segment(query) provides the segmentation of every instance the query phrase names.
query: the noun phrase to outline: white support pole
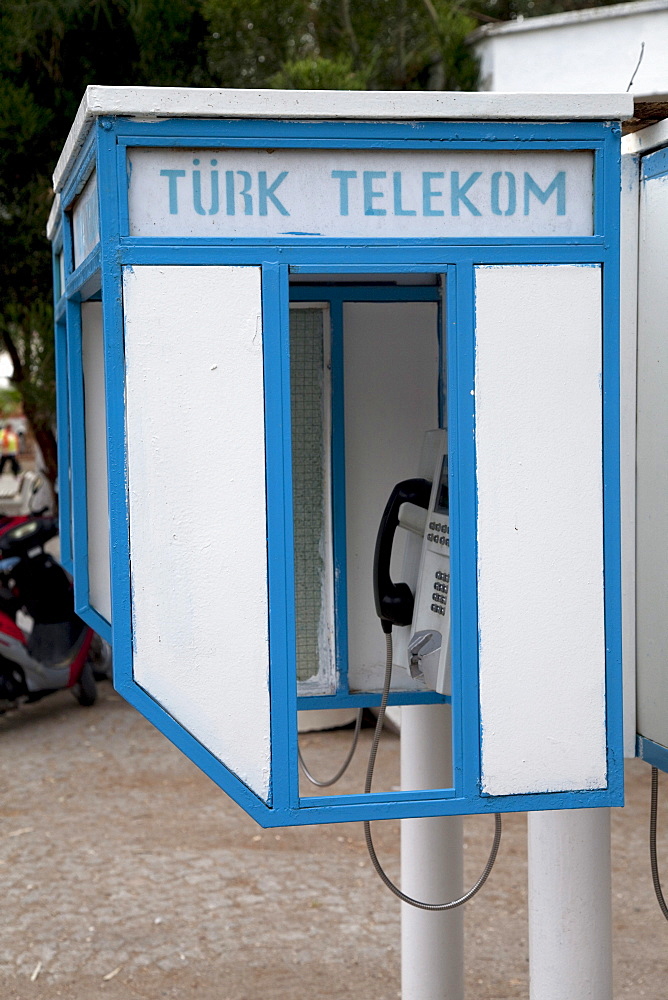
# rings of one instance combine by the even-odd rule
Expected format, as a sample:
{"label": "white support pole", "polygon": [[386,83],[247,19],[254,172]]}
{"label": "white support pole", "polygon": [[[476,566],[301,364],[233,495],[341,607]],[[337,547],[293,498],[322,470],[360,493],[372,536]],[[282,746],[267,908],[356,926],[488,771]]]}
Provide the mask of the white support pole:
{"label": "white support pole", "polygon": [[[430,912],[402,903],[402,1000],[464,1000],[463,908],[442,912]],[[445,902],[463,894],[463,822],[461,817],[440,817],[436,818],[401,820],[401,888],[408,895],[429,902]],[[451,787],[452,781],[451,712],[448,705],[402,706],[401,715],[401,783],[403,789]]]}
{"label": "white support pole", "polygon": [[611,899],[610,811],[606,808],[537,812],[528,815],[528,894],[530,973],[530,1000],[612,1000],[612,934]]}

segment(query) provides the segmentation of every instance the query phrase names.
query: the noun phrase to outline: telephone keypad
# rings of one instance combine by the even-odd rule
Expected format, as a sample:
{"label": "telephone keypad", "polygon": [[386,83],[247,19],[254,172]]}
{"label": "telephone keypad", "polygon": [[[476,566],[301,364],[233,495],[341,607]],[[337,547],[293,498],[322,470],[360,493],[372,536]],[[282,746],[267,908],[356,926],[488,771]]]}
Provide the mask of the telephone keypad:
{"label": "telephone keypad", "polygon": [[430,531],[434,532],[438,534],[445,533],[449,533],[449,527],[447,523],[443,523],[431,521],[428,526]]}

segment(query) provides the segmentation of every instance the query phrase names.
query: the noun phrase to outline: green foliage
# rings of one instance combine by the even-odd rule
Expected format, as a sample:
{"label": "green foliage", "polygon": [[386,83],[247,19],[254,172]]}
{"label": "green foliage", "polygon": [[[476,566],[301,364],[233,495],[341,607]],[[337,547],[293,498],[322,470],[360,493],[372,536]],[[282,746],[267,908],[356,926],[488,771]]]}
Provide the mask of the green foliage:
{"label": "green foliage", "polygon": [[20,407],[22,402],[21,395],[18,390],[12,387],[0,387],[0,418],[6,418],[15,414]]}
{"label": "green foliage", "polygon": [[264,0],[203,0],[202,11],[209,27],[208,50],[209,69],[219,87],[263,87],[268,85],[269,79],[287,63],[314,54],[310,31],[310,4],[302,0],[284,0],[270,4]]}
{"label": "green foliage", "polygon": [[457,3],[450,0],[367,0],[363,3],[352,3],[348,0],[320,0],[314,25],[318,43],[323,55],[329,56],[334,52],[350,52],[355,70],[366,72],[368,89],[470,89],[475,86],[477,71],[474,58],[464,43],[466,37],[477,25],[477,21],[463,12]]}
{"label": "green foliage", "polygon": [[313,56],[307,58],[286,61],[281,69],[268,81],[272,87],[280,89],[345,90],[365,90],[367,81],[362,71],[353,71],[351,57],[341,56],[335,59]]}
{"label": "green foliage", "polygon": [[38,298],[18,309],[13,305],[6,310],[4,318],[6,329],[16,353],[14,359],[16,381],[15,386],[21,396],[26,413],[30,415],[31,422],[36,423],[41,427],[48,427],[53,423],[55,391],[55,355],[53,334],[53,309],[50,302]]}
{"label": "green foliage", "polygon": [[208,43],[209,69],[220,86],[262,87],[267,86],[325,89],[470,89],[476,85],[476,63],[465,43],[466,36],[478,25],[476,20],[463,12],[453,0],[368,0],[354,4],[347,0],[284,0],[279,4],[267,4],[261,0],[205,0],[202,8],[211,30]]}

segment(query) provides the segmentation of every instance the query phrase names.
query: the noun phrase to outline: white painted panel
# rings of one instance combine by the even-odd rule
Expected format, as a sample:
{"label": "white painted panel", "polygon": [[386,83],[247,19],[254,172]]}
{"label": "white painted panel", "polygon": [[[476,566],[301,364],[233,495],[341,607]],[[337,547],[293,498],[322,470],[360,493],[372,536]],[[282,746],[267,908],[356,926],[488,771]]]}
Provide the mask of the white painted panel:
{"label": "white painted panel", "polygon": [[638,308],[637,459],[636,597],[637,605],[637,724],[640,735],[668,747],[668,604],[666,598],[668,591],[668,419],[667,375],[668,371],[668,338],[665,333],[668,312],[668,174],[643,181],[640,208],[640,234]]}
{"label": "white painted panel", "polygon": [[605,684],[602,521],[601,276],[599,266],[484,266],[476,269],[476,433],[478,496],[478,557],[482,790],[490,794],[511,794],[605,787],[606,783]]}
{"label": "white painted panel", "polygon": [[[438,360],[437,303],[348,303],[344,308],[344,361],[348,616],[348,655],[350,688],[362,690],[381,690],[385,666],[385,642],[375,610],[373,594],[373,566],[375,542],[382,512],[395,483],[418,475],[424,432],[438,426]],[[393,686],[404,689],[425,687],[411,680],[405,670],[394,670]],[[400,530],[392,566],[395,581],[401,580]]]}
{"label": "white painted panel", "polygon": [[593,154],[589,151],[395,150],[346,150],[132,148],[128,154],[130,235],[153,237],[181,236],[304,237],[443,237],[567,235],[590,235],[593,231]]}
{"label": "white painted panel", "polygon": [[100,241],[99,226],[98,192],[96,171],[92,173],[75,203],[72,215],[72,226],[74,266],[78,267],[92,251]]}
{"label": "white painted panel", "polygon": [[85,437],[88,549],[89,598],[90,606],[111,623],[110,560],[107,453],[107,428],[106,423],[102,304],[98,302],[85,302],[81,308],[82,332],[82,359],[84,384]]}
{"label": "white painted panel", "polygon": [[124,270],[128,464],[135,680],[222,762],[266,800],[270,781],[270,739],[268,669],[268,624],[261,273],[258,267],[143,266]]}

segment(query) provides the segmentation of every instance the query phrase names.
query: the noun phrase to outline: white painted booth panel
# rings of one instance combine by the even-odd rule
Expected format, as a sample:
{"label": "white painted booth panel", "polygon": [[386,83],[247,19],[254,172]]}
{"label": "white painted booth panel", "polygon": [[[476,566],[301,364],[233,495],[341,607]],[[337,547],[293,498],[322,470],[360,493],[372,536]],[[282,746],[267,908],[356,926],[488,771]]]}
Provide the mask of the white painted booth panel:
{"label": "white painted booth panel", "polygon": [[478,546],[480,697],[482,736],[482,790],[494,795],[606,787],[605,645],[603,592],[601,271],[598,265],[476,267],[475,395],[478,504]]}
{"label": "white painted booth panel", "polygon": [[668,212],[668,174],[643,180],[641,191],[640,216],[638,315],[637,453],[636,587],[637,613],[637,727],[641,735],[663,746],[668,746],[668,622],[666,596],[668,592],[668,562],[666,541],[668,537],[668,403],[666,388],[668,368],[668,232],[665,225]]}
{"label": "white painted booth panel", "polygon": [[[381,690],[385,666],[385,642],[374,606],[373,585],[374,550],[380,518],[395,483],[417,476],[425,431],[438,427],[439,356],[437,303],[347,303],[344,308],[344,372],[346,508],[349,684],[351,690]],[[423,683],[412,681],[406,669],[393,670],[393,688],[425,690]],[[393,580],[401,580],[402,556],[399,530],[392,562]],[[396,628],[395,633],[409,631]]]}
{"label": "white painted booth panel", "polygon": [[105,385],[102,302],[84,302],[81,307],[82,339],[82,360],[84,392],[86,483],[88,550],[88,597],[91,607],[111,623],[110,542],[108,496],[107,433],[105,402]]}
{"label": "white painted booth panel", "polygon": [[78,267],[95,248],[100,240],[99,223],[97,175],[94,171],[84,187],[74,206],[72,214],[72,237],[74,266]]}
{"label": "white painted booth panel", "polygon": [[270,784],[270,749],[267,566],[261,277],[260,267],[208,266],[141,266],[124,270],[128,466],[134,657],[133,676],[172,716],[256,793],[267,800]]}

